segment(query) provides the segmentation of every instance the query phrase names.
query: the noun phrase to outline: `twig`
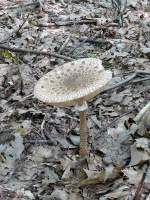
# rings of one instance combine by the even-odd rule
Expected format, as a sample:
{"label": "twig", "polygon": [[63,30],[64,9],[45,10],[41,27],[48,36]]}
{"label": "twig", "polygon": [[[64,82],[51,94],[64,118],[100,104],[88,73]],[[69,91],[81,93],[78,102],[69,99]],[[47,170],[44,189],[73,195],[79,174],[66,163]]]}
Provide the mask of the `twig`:
{"label": "twig", "polygon": [[139,70],[138,69],[136,73],[140,75],[150,75],[150,71],[146,71]]}
{"label": "twig", "polygon": [[133,80],[135,78],[141,75],[150,75],[150,72],[144,71],[139,71],[141,70],[137,71],[132,75],[126,79],[114,85],[113,85],[110,87],[103,90],[102,93],[107,92],[113,89],[117,88],[126,84]]}
{"label": "twig", "polygon": [[20,31],[26,22],[30,14],[28,14],[26,18],[23,22],[19,27],[19,28],[11,33],[8,37],[1,41],[0,40],[0,44],[3,44],[7,41],[12,37],[13,39],[15,36],[15,35],[19,34]]}
{"label": "twig", "polygon": [[63,6],[67,6],[67,4],[63,1],[65,0],[60,0],[60,2]]}
{"label": "twig", "polygon": [[[100,127],[101,131],[100,129],[100,134],[104,131],[106,131],[108,127],[111,127],[111,125],[115,124],[119,119],[131,113],[138,108],[136,107],[123,114],[117,117],[116,119],[112,120],[113,121],[103,127]],[[100,135],[99,135],[94,138],[97,139],[102,136]]]}
{"label": "twig", "polygon": [[119,43],[123,43],[136,45],[138,43],[136,42],[125,39],[110,39],[100,38],[96,40],[92,38],[88,37],[90,38],[86,37],[83,37],[78,40],[82,42],[84,39],[85,42],[94,43],[101,43],[99,44],[108,43],[112,43],[110,44]]}
{"label": "twig", "polygon": [[141,198],[140,197],[140,193],[142,189],[144,181],[146,177],[147,172],[150,165],[150,162],[148,161],[147,165],[142,177],[137,189],[134,196],[133,200],[140,200]]}
{"label": "twig", "polygon": [[76,47],[73,48],[70,52],[71,55],[75,50],[83,45],[87,40],[88,39],[84,39],[81,43],[77,44]]}
{"label": "twig", "polygon": [[20,102],[22,102],[29,98],[33,97],[35,95],[32,94],[30,94],[26,96],[21,99]]}
{"label": "twig", "polygon": [[136,78],[137,74],[138,73],[135,73],[126,79],[114,85],[113,85],[110,87],[103,90],[102,93],[107,92],[111,90],[119,87],[124,85],[129,82],[135,78]]}
{"label": "twig", "polygon": [[58,52],[60,55],[62,53],[65,47],[66,47],[70,40],[70,35],[69,35],[61,47]]}
{"label": "twig", "polygon": [[86,38],[84,37],[79,39],[80,42],[88,43],[92,43],[96,44],[94,43],[99,44],[104,44],[109,43],[109,41],[104,39],[97,39],[97,40],[90,38]]}
{"label": "twig", "polygon": [[41,124],[41,133],[43,137],[44,139],[45,137],[44,128],[47,117],[47,114],[45,114],[44,118]]}
{"label": "twig", "polygon": [[49,139],[44,139],[46,140],[42,139],[44,140],[28,140],[24,142],[27,143],[32,143],[30,144],[41,143],[39,144],[43,143],[41,144],[45,143],[52,144],[52,141]]}
{"label": "twig", "polygon": [[20,31],[26,22],[29,17],[30,14],[28,14],[26,18],[23,22],[19,27],[17,31],[14,32],[17,34],[21,33],[20,32]]}
{"label": "twig", "polygon": [[120,26],[122,27],[123,25],[123,16],[125,12],[127,5],[127,0],[123,1],[119,0],[111,0],[113,9],[116,11],[117,11],[116,21],[117,19],[118,21]]}
{"label": "twig", "polygon": [[[85,42],[94,41],[95,41],[95,40],[101,33],[101,29],[104,29],[105,26],[105,30],[107,28],[109,28],[107,27],[114,26],[115,25],[116,27],[116,23],[110,23],[106,24],[104,25],[106,26],[103,25],[99,27],[100,30],[95,33],[94,36],[90,37],[82,38],[78,40],[82,43],[80,43],[75,47],[73,49],[70,53],[72,53],[78,48],[82,46]],[[105,41],[103,43],[108,41],[104,40],[103,38],[102,41]]]}
{"label": "twig", "polygon": [[13,47],[9,47],[2,45],[0,45],[0,49],[6,49],[14,52],[25,53],[29,53],[38,55],[51,56],[64,59],[64,60],[73,61],[74,59],[70,57],[64,56],[56,53],[52,53],[47,51],[48,52],[33,50],[29,49],[17,48]]}
{"label": "twig", "polygon": [[150,101],[138,114],[134,119],[134,121],[139,122],[144,115],[149,109],[150,111]]}
{"label": "twig", "polygon": [[36,23],[38,24],[32,23],[32,21],[30,22],[33,26],[42,27],[46,27],[51,28],[55,26],[56,26],[56,24],[52,22],[53,23],[40,24]]}
{"label": "twig", "polygon": [[137,83],[145,81],[150,80],[150,77],[145,77],[145,78],[137,80],[133,80],[133,83]]}
{"label": "twig", "polygon": [[118,24],[113,22],[109,22],[106,24],[99,25],[93,28],[95,30],[101,30],[99,29],[104,30],[105,30],[109,28],[110,27],[118,27]]}
{"label": "twig", "polygon": [[101,32],[101,30],[97,32],[96,33],[93,37],[88,37],[84,39],[83,40],[83,41],[76,45],[77,46],[73,48],[70,53],[71,54],[78,48],[82,46],[85,42],[87,42],[88,39],[92,39],[93,40],[97,37],[98,37]]}
{"label": "twig", "polygon": [[89,19],[91,20],[87,20],[73,21],[57,21],[54,23],[58,26],[65,26],[76,25],[85,24],[89,24],[93,23],[96,24],[97,20],[95,19]]}

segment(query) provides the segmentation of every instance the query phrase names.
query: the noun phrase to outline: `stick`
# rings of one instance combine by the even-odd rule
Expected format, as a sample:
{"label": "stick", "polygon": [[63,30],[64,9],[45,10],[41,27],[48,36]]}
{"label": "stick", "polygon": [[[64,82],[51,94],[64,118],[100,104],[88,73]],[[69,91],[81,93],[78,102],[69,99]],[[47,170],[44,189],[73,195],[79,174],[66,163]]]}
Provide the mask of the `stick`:
{"label": "stick", "polygon": [[150,165],[150,162],[148,161],[147,165],[142,177],[137,189],[135,193],[135,195],[133,199],[134,200],[138,200],[142,199],[139,197],[141,197],[141,193],[140,195],[144,182],[144,181],[146,177],[148,169]]}
{"label": "stick", "polygon": [[[77,46],[73,48],[70,53],[71,54],[78,48],[82,46],[85,42],[87,42],[88,39],[91,39],[94,40],[97,36],[98,38],[98,35],[102,32],[100,31],[96,32],[96,33],[93,37],[89,37],[89,38],[88,37],[84,39],[83,40],[82,42],[76,45]],[[80,40],[79,39],[79,41],[80,41]]]}
{"label": "stick", "polygon": [[[101,129],[99,134],[100,134],[104,131],[106,131],[108,127],[109,127],[113,124],[114,124],[123,117],[131,113],[135,110],[138,109],[136,108],[138,107],[134,108],[123,114],[117,117],[116,119],[112,120],[113,121],[107,124],[103,127],[100,127],[100,129]],[[94,138],[97,139],[101,137],[101,135],[99,135]],[[96,123],[96,125],[97,125],[97,124]]]}
{"label": "stick", "polygon": [[28,14],[26,18],[23,22],[19,27],[19,28],[11,33],[8,37],[1,41],[0,40],[0,44],[3,44],[11,38],[11,37],[14,38],[15,36],[16,35],[20,33],[20,31],[26,22],[30,14]]}
{"label": "stick", "polygon": [[64,6],[68,5],[63,1],[65,0],[60,0],[60,3]]}
{"label": "stick", "polygon": [[20,25],[22,26],[19,26],[18,30],[14,33],[19,34],[20,31],[28,19],[30,14],[28,14],[26,18],[22,24]]}
{"label": "stick", "polygon": [[117,43],[121,43],[119,42],[130,44],[136,45],[138,43],[129,40],[127,39],[107,39],[103,38],[105,39],[101,38],[100,38],[96,40],[96,38],[93,39],[93,37],[82,37],[78,40],[82,42],[84,39],[86,42],[95,43],[108,43],[108,42],[112,44]]}
{"label": "stick", "polygon": [[78,21],[57,21],[54,23],[58,26],[67,26],[74,25],[87,24],[95,23],[98,21],[94,20],[82,20]]}
{"label": "stick", "polygon": [[25,53],[35,54],[38,55],[51,56],[64,59],[64,60],[73,61],[74,59],[70,57],[64,56],[56,53],[52,53],[47,51],[46,52],[42,51],[40,51],[22,48],[8,47],[0,44],[0,49],[4,49],[9,50],[14,52]]}
{"label": "stick", "polygon": [[104,39],[100,39],[96,40],[91,38],[87,38],[83,37],[84,38],[80,38],[79,41],[82,42],[84,41],[84,44],[86,42],[87,43],[91,43],[96,44],[94,43],[99,44],[105,44],[110,42]]}
{"label": "stick", "polygon": [[126,79],[114,85],[113,85],[110,87],[103,90],[102,93],[107,92],[113,89],[117,88],[126,84],[127,83],[128,83],[138,76],[145,75],[150,75],[150,72],[137,70],[135,73]]}
{"label": "stick", "polygon": [[69,35],[61,47],[58,52],[60,55],[62,53],[65,47],[66,47],[70,40],[70,35]]}
{"label": "stick", "polygon": [[119,87],[124,85],[134,79],[137,75],[137,73],[135,73],[126,79],[114,85],[113,85],[110,87],[103,90],[102,93],[107,92],[111,90]]}
{"label": "stick", "polygon": [[137,83],[145,81],[150,80],[150,77],[146,77],[138,80],[133,80],[133,83]]}
{"label": "stick", "polygon": [[149,109],[150,111],[150,101],[138,114],[134,119],[134,121],[139,122],[144,115]]}

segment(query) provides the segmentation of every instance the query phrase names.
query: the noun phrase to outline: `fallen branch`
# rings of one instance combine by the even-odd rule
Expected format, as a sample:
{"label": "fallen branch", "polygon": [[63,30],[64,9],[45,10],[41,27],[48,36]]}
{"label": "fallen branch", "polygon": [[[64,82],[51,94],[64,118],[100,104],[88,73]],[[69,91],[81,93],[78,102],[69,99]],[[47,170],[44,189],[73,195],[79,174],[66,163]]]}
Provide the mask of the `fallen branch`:
{"label": "fallen branch", "polygon": [[17,31],[15,31],[16,34],[20,34],[20,32],[22,28],[27,21],[29,17],[30,14],[28,14],[26,18],[23,22],[19,27]]}
{"label": "fallen branch", "polygon": [[29,22],[34,26],[45,28],[49,28],[56,27],[56,24],[52,22],[50,23],[43,24],[35,23],[34,21],[32,22],[33,21]]}
{"label": "fallen branch", "polygon": [[82,37],[84,38],[80,38],[79,41],[82,42],[84,41],[84,43],[88,43],[97,44],[103,44],[110,43],[110,42],[104,39],[96,39],[88,38]]}
{"label": "fallen branch", "polygon": [[58,52],[60,54],[61,54],[69,42],[70,40],[70,35],[69,35],[63,44],[60,48]]}
{"label": "fallen branch", "polygon": [[139,76],[144,75],[150,75],[150,72],[137,70],[135,73],[126,79],[114,85],[112,85],[112,86],[107,88],[102,91],[102,93],[107,92],[111,90],[119,87],[125,85],[131,81]]}
{"label": "fallen branch", "polygon": [[133,80],[133,83],[137,83],[145,81],[150,80],[150,77],[146,77],[138,80]]}
{"label": "fallen branch", "polygon": [[150,161],[148,161],[148,164],[147,162],[146,167],[143,174],[140,182],[135,193],[133,200],[140,200],[141,198],[141,191],[143,187],[146,176],[147,175],[150,164]]}
{"label": "fallen branch", "polygon": [[57,21],[54,23],[58,26],[66,26],[75,25],[88,24],[94,23],[95,25],[97,22],[97,20],[95,19],[89,19],[91,20],[86,20],[74,21],[76,20],[72,21]]}
{"label": "fallen branch", "polygon": [[143,117],[147,111],[150,111],[150,101],[138,114],[134,119],[134,121],[138,123]]}
{"label": "fallen branch", "polygon": [[0,45],[0,49],[4,49],[9,50],[13,52],[26,53],[34,54],[38,55],[51,56],[64,59],[64,60],[73,61],[74,59],[70,57],[61,55],[56,53],[52,53],[47,51],[46,52],[44,51],[40,51],[28,49],[18,48],[13,47],[9,47],[2,45]]}
{"label": "fallen branch", "polygon": [[137,110],[137,107],[134,108],[123,114],[118,116],[108,124],[107,124],[103,127],[99,127],[100,129],[99,135],[95,137],[96,140],[101,137],[101,133],[102,133],[108,129],[108,127],[111,127],[113,125],[123,117],[131,113],[136,110]]}
{"label": "fallen branch", "polygon": [[112,43],[110,44],[119,43],[131,44],[136,45],[137,43],[138,42],[131,41],[127,39],[110,39],[100,38],[98,39],[94,38],[90,37],[92,38],[88,37],[90,38],[86,37],[82,37],[78,40],[80,41],[81,41],[81,42],[85,40],[85,42],[94,43],[101,43],[99,44],[108,43]]}

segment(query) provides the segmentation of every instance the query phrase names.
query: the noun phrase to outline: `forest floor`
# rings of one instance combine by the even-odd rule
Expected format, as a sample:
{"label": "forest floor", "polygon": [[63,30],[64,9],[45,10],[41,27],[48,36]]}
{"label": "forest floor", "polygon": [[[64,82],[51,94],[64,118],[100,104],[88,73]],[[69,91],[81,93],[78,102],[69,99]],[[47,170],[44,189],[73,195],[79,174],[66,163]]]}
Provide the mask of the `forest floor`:
{"label": "forest floor", "polygon": [[[150,99],[150,3],[146,0],[104,0],[100,1],[84,0],[39,0],[35,1],[11,0],[0,0],[0,125],[0,200],[88,200],[92,199],[97,200],[150,200],[150,112],[149,108],[137,121],[143,107],[149,104]],[[89,102],[89,108],[87,113],[88,139],[90,150],[90,156],[87,160],[79,158],[79,113],[72,107],[61,108],[48,106],[36,99],[33,94],[34,87],[38,79],[51,70],[69,61],[89,57],[102,59],[103,67],[112,71],[113,77],[107,88]]]}

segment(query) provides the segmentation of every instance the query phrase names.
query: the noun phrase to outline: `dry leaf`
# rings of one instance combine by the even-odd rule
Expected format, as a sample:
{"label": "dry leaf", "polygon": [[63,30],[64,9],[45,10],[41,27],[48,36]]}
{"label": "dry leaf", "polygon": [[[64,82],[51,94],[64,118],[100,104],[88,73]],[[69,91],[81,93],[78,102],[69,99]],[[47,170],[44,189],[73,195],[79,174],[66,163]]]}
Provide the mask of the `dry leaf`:
{"label": "dry leaf", "polygon": [[141,163],[150,159],[150,156],[146,151],[137,149],[136,146],[136,144],[132,144],[130,148],[131,148],[131,160],[129,164],[129,166],[133,166]]}
{"label": "dry leaf", "polygon": [[143,175],[143,171],[141,170],[135,171],[137,170],[135,170],[131,167],[129,168],[127,168],[121,171],[125,174],[124,175],[128,177],[128,182],[131,184],[138,185],[139,184],[141,180]]}

